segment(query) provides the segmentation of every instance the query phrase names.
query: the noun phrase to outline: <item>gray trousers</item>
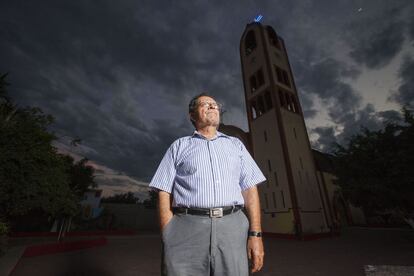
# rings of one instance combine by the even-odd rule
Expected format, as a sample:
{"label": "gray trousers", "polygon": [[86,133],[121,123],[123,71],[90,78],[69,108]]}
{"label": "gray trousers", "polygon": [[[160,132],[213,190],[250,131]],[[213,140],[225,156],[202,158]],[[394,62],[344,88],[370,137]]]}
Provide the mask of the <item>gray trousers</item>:
{"label": "gray trousers", "polygon": [[245,276],[249,274],[248,269],[248,263],[246,246],[249,223],[247,218],[241,210],[236,212],[219,218],[211,218],[206,216],[202,216],[179,214],[174,215],[170,222],[166,225],[162,233],[163,250],[162,271],[162,275],[175,276],[209,276],[213,275],[218,276],[226,275],[231,276]]}

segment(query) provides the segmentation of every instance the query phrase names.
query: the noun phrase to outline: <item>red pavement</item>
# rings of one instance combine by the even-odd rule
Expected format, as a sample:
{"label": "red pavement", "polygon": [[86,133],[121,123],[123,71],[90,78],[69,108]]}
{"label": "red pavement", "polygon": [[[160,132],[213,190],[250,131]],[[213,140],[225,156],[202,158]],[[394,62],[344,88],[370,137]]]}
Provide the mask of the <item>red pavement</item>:
{"label": "red pavement", "polygon": [[[265,237],[265,265],[262,271],[254,275],[287,276],[365,276],[364,265],[391,265],[414,266],[414,230],[348,228],[338,237],[307,241],[288,240]],[[158,234],[149,234],[145,235],[125,236],[107,236],[107,245],[62,253],[26,258],[22,258],[11,275],[15,276],[36,275],[51,275],[55,276],[66,275],[139,275],[147,276],[160,275],[160,241]]]}
{"label": "red pavement", "polygon": [[34,257],[44,255],[53,254],[90,248],[98,246],[103,246],[107,244],[107,239],[103,237],[99,238],[90,240],[70,241],[64,242],[59,242],[47,244],[35,245],[28,246],[25,250],[22,257]]}

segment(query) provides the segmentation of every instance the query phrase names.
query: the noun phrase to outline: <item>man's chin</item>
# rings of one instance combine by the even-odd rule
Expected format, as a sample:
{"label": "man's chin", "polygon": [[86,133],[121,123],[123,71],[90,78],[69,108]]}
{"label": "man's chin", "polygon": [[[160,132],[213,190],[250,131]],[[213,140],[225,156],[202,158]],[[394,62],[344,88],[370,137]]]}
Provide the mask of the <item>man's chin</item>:
{"label": "man's chin", "polygon": [[209,126],[216,127],[217,128],[219,126],[219,122],[217,121],[211,121],[207,122],[208,127]]}

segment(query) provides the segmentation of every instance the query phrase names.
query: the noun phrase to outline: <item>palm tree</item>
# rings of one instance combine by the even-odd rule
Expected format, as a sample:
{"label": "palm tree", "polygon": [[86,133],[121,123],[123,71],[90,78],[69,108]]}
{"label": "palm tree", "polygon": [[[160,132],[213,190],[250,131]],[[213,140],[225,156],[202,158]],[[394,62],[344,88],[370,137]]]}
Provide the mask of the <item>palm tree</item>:
{"label": "palm tree", "polygon": [[7,86],[10,84],[5,81],[7,80],[5,80],[8,74],[9,73],[4,73],[6,74],[0,75],[0,100],[8,102],[10,101],[7,95],[6,86]]}

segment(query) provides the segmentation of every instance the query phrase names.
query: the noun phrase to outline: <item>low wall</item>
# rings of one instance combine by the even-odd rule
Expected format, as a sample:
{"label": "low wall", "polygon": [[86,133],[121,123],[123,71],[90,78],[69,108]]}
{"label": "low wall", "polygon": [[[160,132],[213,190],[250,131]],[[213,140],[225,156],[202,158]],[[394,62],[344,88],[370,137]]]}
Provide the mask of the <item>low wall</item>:
{"label": "low wall", "polygon": [[102,203],[102,207],[107,210],[115,216],[115,220],[114,223],[117,228],[124,229],[149,230],[159,230],[158,218],[156,209],[148,209],[143,206],[144,205],[130,204],[106,203]]}

